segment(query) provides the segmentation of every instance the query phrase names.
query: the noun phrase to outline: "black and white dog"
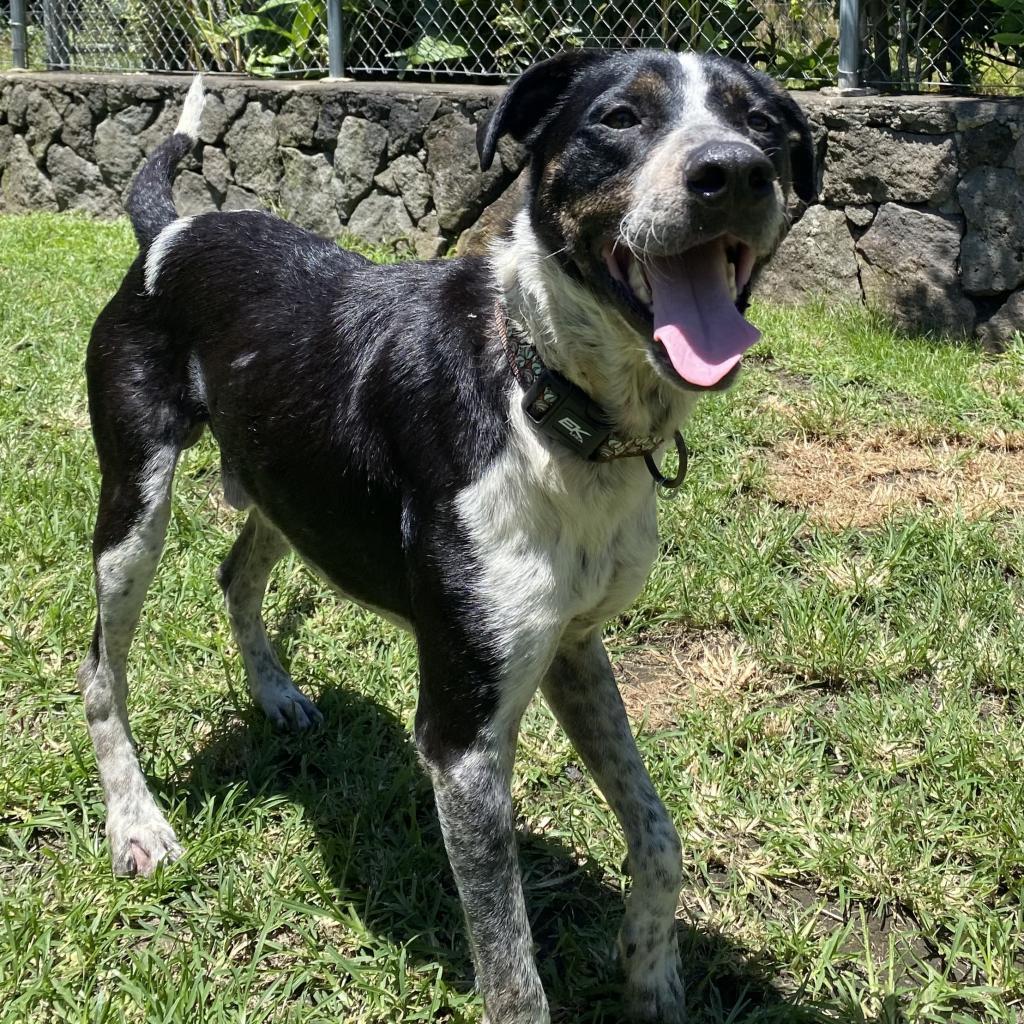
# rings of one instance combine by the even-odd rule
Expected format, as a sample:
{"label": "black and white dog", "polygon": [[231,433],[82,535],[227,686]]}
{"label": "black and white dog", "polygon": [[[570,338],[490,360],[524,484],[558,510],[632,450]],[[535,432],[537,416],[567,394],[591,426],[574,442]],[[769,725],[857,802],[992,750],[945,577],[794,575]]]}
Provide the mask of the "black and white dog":
{"label": "black and white dog", "polygon": [[536,969],[516,854],[510,781],[520,717],[538,686],[592,772],[625,830],[632,883],[620,936],[630,1012],[639,1021],[677,1021],[684,1015],[674,923],[682,875],[680,841],[639,758],[601,639],[601,626],[639,593],[657,550],[655,462],[704,390],[728,386],[757,333],[742,317],[754,276],[786,232],[789,190],[808,200],[816,187],[811,135],[798,106],[765,76],[724,59],[688,54],[580,52],[564,54],[530,68],[510,87],[478,134],[485,169],[505,134],[525,144],[531,163],[524,207],[491,256],[380,267],[270,215],[254,212],[178,217],[169,189],[175,165],[196,141],[204,94],[198,78],[189,92],[177,132],[157,148],[136,179],[127,203],[141,251],[94,328],[87,358],[90,410],[103,480],[94,543],[99,622],[79,677],[108,807],[107,831],[116,873],[147,873],[182,851],[140,771],[126,715],[126,657],[141,606],[162,549],[177,458],[209,426],[220,448],[226,497],[250,516],[219,573],[233,632],[242,653],[252,695],[275,723],[301,729],[317,724],[320,714],[284,672],[265,634],[260,607],[271,568],[292,547],[345,595],[410,629],[417,639],[421,671],[415,742],[432,780],[443,834],[466,915],[479,984],[491,1024],[535,1024],[550,1018]]}

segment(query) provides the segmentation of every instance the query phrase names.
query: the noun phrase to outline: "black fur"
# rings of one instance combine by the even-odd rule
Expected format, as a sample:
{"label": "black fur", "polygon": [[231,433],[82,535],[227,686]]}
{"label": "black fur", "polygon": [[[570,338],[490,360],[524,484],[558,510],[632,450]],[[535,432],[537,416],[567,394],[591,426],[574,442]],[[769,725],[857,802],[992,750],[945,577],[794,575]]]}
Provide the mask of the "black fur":
{"label": "black fur", "polygon": [[[504,395],[511,381],[492,327],[495,293],[481,259],[381,267],[266,213],[242,212],[198,216],[181,235],[163,263],[155,296],[147,295],[142,283],[144,257],[139,257],[94,329],[89,355],[90,409],[104,474],[122,472],[122,432],[129,428],[152,444],[182,448],[197,426],[208,423],[228,468],[267,517],[281,528],[298,551],[353,598],[406,620],[453,620],[451,603],[471,604],[458,577],[442,579],[428,591],[411,587],[412,566],[433,563],[452,517],[451,501],[495,455],[505,441]],[[488,714],[491,701],[483,698],[460,710],[469,736]],[[125,529],[101,514],[97,531],[98,552],[120,539]],[[190,365],[198,367],[203,391],[195,392]]]}
{"label": "black fur", "polygon": [[178,215],[171,196],[170,187],[177,164],[192,148],[194,141],[187,134],[175,133],[159,145],[149,157],[132,184],[126,204],[126,208],[141,249],[145,251],[163,227],[175,220]]}
{"label": "black fur", "polygon": [[495,108],[480,126],[477,133],[477,146],[481,167],[485,171],[490,168],[500,137],[508,135],[520,142],[525,142],[538,133],[542,125],[554,119],[564,96],[581,72],[589,68],[614,61],[614,54],[608,51],[594,50],[576,50],[563,53],[536,64],[527,70],[508,88]]}

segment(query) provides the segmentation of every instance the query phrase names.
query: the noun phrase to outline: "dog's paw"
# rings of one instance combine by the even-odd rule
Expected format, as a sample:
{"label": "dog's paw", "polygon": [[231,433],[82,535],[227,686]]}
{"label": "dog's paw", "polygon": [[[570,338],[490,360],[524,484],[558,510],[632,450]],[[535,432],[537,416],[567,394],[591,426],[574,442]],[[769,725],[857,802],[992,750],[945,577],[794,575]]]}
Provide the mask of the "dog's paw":
{"label": "dog's paw", "polygon": [[551,1016],[546,1001],[538,1005],[530,1007],[502,1010],[494,1015],[485,1009],[482,1024],[551,1024]]}
{"label": "dog's paw", "polygon": [[129,824],[107,824],[114,874],[121,876],[151,875],[161,863],[169,863],[178,859],[184,852],[169,824],[162,817],[157,819]]}
{"label": "dog's paw", "polygon": [[254,695],[270,721],[279,729],[293,731],[306,731],[323,724],[323,716],[315,704],[306,697],[291,681],[288,677],[282,675],[271,680],[259,684]]}
{"label": "dog's paw", "polygon": [[660,977],[651,976],[642,982],[635,980],[627,985],[625,1004],[627,1019],[634,1024],[686,1024],[685,993],[675,965],[667,966]]}
{"label": "dog's paw", "polygon": [[660,944],[653,948],[639,949],[637,945],[627,944],[620,948],[627,975],[625,1006],[628,1020],[637,1024],[681,1024],[686,1020],[684,988],[679,976],[679,956],[675,939]]}

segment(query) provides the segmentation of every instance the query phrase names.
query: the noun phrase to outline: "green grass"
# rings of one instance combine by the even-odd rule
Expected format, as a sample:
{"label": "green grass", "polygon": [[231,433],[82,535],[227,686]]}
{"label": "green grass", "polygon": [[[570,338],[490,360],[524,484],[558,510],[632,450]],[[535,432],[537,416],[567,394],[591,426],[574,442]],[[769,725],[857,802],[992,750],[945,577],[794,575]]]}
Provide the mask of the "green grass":
{"label": "green grass", "polygon": [[[693,1022],[1020,1022],[1024,1017],[1024,584],[1024,546],[1014,474],[1024,445],[1024,346],[996,359],[962,348],[895,336],[858,310],[754,311],[766,335],[733,393],[706,400],[686,432],[693,460],[683,495],[662,505],[663,553],[639,602],[607,630],[625,678],[645,678],[647,690],[627,686],[648,765],[684,838],[687,882],[678,917]],[[340,604],[299,564],[283,562],[268,598],[267,619],[286,664],[321,704],[327,725],[311,737],[279,736],[251,709],[213,575],[240,522],[219,503],[215,451],[206,440],[183,458],[168,545],[130,661],[132,721],[147,771],[189,855],[151,880],[116,881],[110,873],[95,766],[73,677],[94,616],[88,548],[97,484],[81,370],[88,329],[134,253],[128,226],[41,215],[0,219],[0,681],[5,723],[0,751],[0,1021],[190,1022],[480,1021],[460,918],[429,791],[408,738],[416,688],[413,643],[374,616]],[[523,861],[542,974],[558,1021],[618,1021],[618,974],[608,955],[618,922],[624,848],[611,814],[540,704],[527,714],[516,779]],[[884,454],[901,446],[953,453],[952,470],[1000,452],[1011,467],[1007,485],[980,513],[966,500],[906,501],[859,529],[799,506],[779,484],[780,452],[837,450],[876,437]],[[808,463],[817,488],[835,493],[837,480]]]}

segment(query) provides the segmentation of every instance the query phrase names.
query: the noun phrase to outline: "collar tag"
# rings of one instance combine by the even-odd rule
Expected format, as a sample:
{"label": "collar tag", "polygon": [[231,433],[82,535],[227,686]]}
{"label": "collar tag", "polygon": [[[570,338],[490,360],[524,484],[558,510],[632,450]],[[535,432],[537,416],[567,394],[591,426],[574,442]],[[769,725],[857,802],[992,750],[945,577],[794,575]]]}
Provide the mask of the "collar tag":
{"label": "collar tag", "polygon": [[604,419],[599,408],[581,389],[556,372],[545,368],[525,393],[521,404],[527,415],[543,433],[571,449],[583,458],[590,459],[611,435],[611,427]]}

